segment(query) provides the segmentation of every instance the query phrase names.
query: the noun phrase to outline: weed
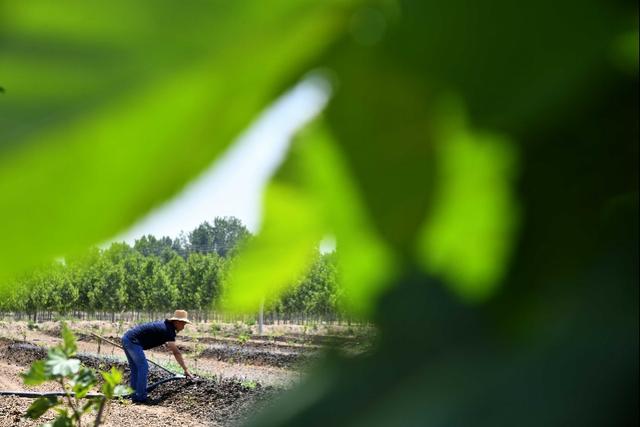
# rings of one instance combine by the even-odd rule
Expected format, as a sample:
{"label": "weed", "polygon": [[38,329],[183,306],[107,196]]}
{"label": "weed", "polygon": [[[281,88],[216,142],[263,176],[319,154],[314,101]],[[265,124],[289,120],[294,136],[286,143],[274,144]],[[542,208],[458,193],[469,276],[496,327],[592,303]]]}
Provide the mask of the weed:
{"label": "weed", "polygon": [[210,327],[210,332],[214,338],[215,337],[222,331],[222,326],[216,323],[212,323]]}
{"label": "weed", "polygon": [[255,381],[249,380],[244,380],[246,381],[241,381],[240,384],[244,387],[251,389],[255,389],[257,387],[257,383]]}
{"label": "weed", "polygon": [[244,345],[249,341],[250,337],[249,335],[245,334],[239,334],[237,338],[240,344],[240,345]]}

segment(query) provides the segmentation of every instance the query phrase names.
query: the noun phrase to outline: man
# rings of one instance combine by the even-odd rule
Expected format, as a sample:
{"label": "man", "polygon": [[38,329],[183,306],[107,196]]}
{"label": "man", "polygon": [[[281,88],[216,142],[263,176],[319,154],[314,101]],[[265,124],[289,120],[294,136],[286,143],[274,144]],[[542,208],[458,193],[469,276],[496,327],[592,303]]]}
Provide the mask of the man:
{"label": "man", "polygon": [[187,311],[181,310],[176,310],[173,316],[165,320],[141,324],[136,326],[125,333],[122,338],[122,343],[131,371],[130,386],[134,391],[131,399],[135,402],[144,403],[147,399],[147,384],[148,364],[143,350],[150,349],[165,344],[173,354],[176,360],[183,369],[187,379],[192,377],[175,342],[176,333],[181,331],[189,321]]}

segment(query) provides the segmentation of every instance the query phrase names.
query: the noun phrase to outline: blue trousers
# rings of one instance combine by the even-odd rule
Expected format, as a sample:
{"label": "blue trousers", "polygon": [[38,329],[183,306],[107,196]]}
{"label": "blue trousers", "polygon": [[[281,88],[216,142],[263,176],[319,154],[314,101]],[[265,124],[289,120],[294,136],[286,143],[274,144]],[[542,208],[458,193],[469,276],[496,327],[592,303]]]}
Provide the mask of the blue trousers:
{"label": "blue trousers", "polygon": [[145,402],[147,399],[147,386],[148,364],[142,346],[137,341],[133,341],[125,334],[122,339],[123,346],[129,365],[131,373],[130,378],[130,386],[134,391],[131,399],[135,402]]}

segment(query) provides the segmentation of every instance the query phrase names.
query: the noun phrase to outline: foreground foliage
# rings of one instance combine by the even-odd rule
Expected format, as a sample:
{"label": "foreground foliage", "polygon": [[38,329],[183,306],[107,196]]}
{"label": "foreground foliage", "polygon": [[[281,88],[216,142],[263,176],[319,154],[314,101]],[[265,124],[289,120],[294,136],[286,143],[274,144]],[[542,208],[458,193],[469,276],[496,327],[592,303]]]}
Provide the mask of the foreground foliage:
{"label": "foreground foliage", "polygon": [[334,89],[326,112],[300,136],[265,193],[262,229],[230,270],[227,303],[236,310],[256,311],[262,300],[283,290],[310,267],[317,242],[327,234],[336,236],[339,277],[351,311],[374,319],[381,331],[378,349],[359,361],[330,356],[307,383],[254,422],[258,425],[476,425],[563,426],[638,425],[638,3],[602,0],[514,2],[509,0],[371,0],[194,2],[178,7],[167,1],[70,2],[64,9],[43,0],[3,3],[0,114],[0,274],[22,271],[45,259],[74,254],[117,233],[179,189],[219,155],[244,128],[285,89],[313,69],[323,70]]}
{"label": "foreground foliage", "polygon": [[130,392],[129,388],[120,384],[122,379],[122,374],[118,369],[114,368],[107,372],[100,372],[103,382],[101,389],[102,395],[85,399],[90,392],[99,383],[94,370],[81,365],[80,360],[74,358],[77,350],[76,340],[72,332],[63,324],[61,332],[63,340],[61,344],[50,349],[46,359],[34,362],[27,373],[22,374],[23,380],[26,385],[38,385],[47,381],[52,381],[58,383],[64,393],[64,397],[52,396],[46,396],[36,399],[27,410],[26,417],[33,419],[38,419],[48,411],[52,410],[58,413],[54,421],[44,425],[53,427],[74,426],[81,426],[86,423],[86,415],[94,411],[96,412],[92,425],[96,427],[101,424],[105,408],[112,399],[126,395]]}

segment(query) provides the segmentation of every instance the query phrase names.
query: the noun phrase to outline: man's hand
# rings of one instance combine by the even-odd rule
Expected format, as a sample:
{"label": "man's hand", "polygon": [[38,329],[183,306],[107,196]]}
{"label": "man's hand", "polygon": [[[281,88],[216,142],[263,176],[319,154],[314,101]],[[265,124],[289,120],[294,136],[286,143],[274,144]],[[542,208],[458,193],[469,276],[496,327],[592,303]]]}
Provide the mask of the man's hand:
{"label": "man's hand", "polygon": [[176,360],[182,368],[184,372],[185,376],[185,377],[190,379],[193,378],[193,377],[189,371],[178,348],[177,347],[175,342],[167,342],[166,345],[168,349],[172,352]]}

